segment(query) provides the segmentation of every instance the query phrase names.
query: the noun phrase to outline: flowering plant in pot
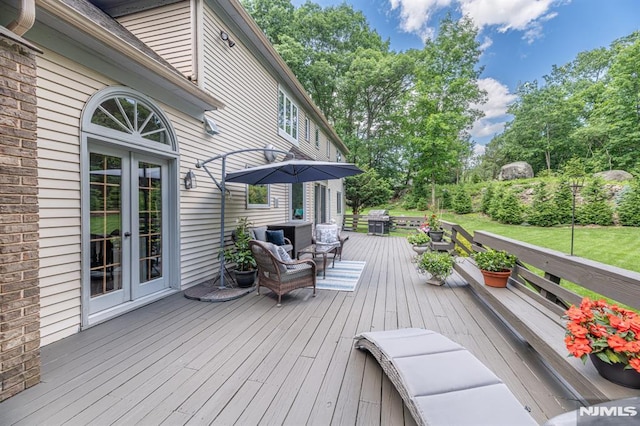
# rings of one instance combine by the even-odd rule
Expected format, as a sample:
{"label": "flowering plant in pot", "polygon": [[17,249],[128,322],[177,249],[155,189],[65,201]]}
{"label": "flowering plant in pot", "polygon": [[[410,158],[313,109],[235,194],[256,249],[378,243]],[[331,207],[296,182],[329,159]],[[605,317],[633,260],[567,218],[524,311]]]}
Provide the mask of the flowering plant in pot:
{"label": "flowering plant in pot", "polygon": [[437,242],[441,241],[443,236],[444,232],[442,228],[440,220],[435,213],[428,217],[425,214],[425,223],[421,224],[421,228],[425,230],[433,241]]}
{"label": "flowering plant in pot", "polygon": [[495,250],[490,248],[483,252],[477,252],[472,255],[478,267],[481,271],[484,277],[486,285],[494,287],[506,287],[507,281],[511,273],[511,269],[516,265],[517,257],[503,250]]}
{"label": "flowering plant in pot", "polygon": [[432,276],[428,283],[436,285],[442,285],[446,277],[451,274],[453,267],[454,261],[452,256],[445,252],[431,251],[429,252],[425,252],[420,258],[418,264],[418,270],[421,272],[428,272]]}
{"label": "flowering plant in pot", "polygon": [[585,363],[589,355],[595,367],[602,376],[616,383],[629,387],[640,388],[640,315],[634,311],[610,304],[603,300],[593,301],[585,296],[579,306],[572,305],[566,312],[565,318],[567,322],[564,342],[571,356],[579,358]]}

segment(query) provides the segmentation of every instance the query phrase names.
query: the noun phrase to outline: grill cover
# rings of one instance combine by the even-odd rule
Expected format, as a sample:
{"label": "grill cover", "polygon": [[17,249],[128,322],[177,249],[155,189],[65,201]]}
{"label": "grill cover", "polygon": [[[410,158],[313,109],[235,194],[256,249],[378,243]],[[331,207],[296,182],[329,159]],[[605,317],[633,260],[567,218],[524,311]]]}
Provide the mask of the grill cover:
{"label": "grill cover", "polygon": [[388,210],[371,210],[368,214],[368,220],[371,221],[389,221],[389,217]]}

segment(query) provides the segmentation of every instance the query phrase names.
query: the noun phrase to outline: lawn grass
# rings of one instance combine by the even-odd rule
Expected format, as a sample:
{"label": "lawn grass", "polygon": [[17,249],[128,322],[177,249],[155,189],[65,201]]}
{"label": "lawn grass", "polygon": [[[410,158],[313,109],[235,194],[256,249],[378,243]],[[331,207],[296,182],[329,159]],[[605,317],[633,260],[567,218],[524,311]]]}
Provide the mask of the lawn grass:
{"label": "lawn grass", "polygon": [[[640,228],[634,227],[604,226],[576,226],[574,230],[574,255],[633,271],[640,272],[640,263],[637,258],[640,251]],[[565,253],[570,253],[571,239],[571,226],[541,227],[517,225],[507,225],[496,222],[483,215],[475,213],[464,215],[458,215],[451,213],[442,213],[441,218],[447,221],[457,223],[472,234],[478,230],[486,231],[542,247],[548,248]],[[410,211],[395,209],[388,212],[393,216],[412,216],[423,217],[431,212],[419,211]],[[402,236],[402,231],[397,234]]]}

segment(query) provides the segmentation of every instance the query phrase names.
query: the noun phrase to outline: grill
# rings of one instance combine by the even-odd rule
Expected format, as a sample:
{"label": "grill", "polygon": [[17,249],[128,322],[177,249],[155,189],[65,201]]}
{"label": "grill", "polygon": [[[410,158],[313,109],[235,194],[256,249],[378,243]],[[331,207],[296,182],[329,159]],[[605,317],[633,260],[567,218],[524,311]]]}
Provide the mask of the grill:
{"label": "grill", "polygon": [[368,233],[376,235],[388,235],[390,226],[390,218],[387,210],[371,210],[368,215]]}

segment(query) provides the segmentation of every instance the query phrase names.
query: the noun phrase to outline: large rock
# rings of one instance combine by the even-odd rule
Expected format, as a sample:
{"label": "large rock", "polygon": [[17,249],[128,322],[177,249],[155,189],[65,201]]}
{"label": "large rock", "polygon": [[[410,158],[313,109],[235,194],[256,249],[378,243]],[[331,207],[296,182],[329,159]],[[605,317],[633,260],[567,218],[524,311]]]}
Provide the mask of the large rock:
{"label": "large rock", "polygon": [[623,181],[630,180],[634,177],[629,173],[622,170],[610,170],[608,171],[599,172],[594,174],[594,177],[600,177],[606,181]]}
{"label": "large rock", "polygon": [[533,170],[530,164],[521,161],[510,163],[502,166],[498,177],[499,180],[511,180],[525,178],[533,178],[534,176]]}

